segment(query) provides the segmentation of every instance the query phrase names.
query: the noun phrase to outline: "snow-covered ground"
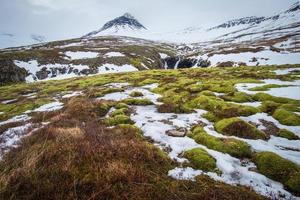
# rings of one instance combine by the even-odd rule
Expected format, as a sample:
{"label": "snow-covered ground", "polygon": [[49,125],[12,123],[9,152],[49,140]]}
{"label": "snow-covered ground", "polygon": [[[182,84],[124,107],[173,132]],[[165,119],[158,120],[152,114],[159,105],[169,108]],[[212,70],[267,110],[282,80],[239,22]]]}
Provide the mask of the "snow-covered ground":
{"label": "snow-covered ground", "polygon": [[[227,61],[231,61],[237,64],[241,62],[245,63],[249,66],[255,66],[258,62],[260,66],[261,65],[274,65],[295,64],[299,64],[300,62],[300,53],[280,53],[268,50],[267,50],[255,53],[250,52],[229,54],[215,54],[211,57],[203,56],[204,58],[208,58],[209,62],[210,60],[212,66],[217,66],[218,63],[227,62]],[[253,57],[257,59],[257,61],[253,61]]]}
{"label": "snow-covered ground", "polygon": [[126,56],[122,53],[118,52],[109,52],[107,53],[103,56],[110,57],[122,57]]}
{"label": "snow-covered ground", "polygon": [[138,71],[138,69],[131,65],[127,64],[120,66],[118,66],[114,64],[113,64],[108,63],[103,65],[99,67],[98,68],[98,72],[99,74],[114,73],[127,72]]}
{"label": "snow-covered ground", "polygon": [[89,52],[79,51],[75,52],[67,51],[69,52],[65,52],[65,54],[68,58],[69,56],[71,60],[86,59],[90,58],[94,58],[98,57],[98,53],[96,52]]}
{"label": "snow-covered ground", "polygon": [[262,86],[270,84],[285,85],[288,87],[272,88],[271,88],[267,91],[265,91],[263,92],[274,96],[281,97],[289,98],[294,99],[300,99],[300,80],[292,81],[284,81],[271,79],[267,79],[262,81],[264,81],[264,83],[245,83],[237,84],[236,87],[238,91],[243,92],[250,94],[255,94],[260,92],[262,91],[250,91],[249,89],[259,86]]}

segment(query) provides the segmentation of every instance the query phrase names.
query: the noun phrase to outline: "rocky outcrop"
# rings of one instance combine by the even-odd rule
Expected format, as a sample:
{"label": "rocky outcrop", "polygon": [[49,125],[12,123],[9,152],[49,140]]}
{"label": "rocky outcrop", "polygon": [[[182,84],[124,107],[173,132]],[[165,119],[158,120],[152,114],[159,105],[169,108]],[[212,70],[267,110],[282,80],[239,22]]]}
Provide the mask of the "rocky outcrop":
{"label": "rocky outcrop", "polygon": [[25,82],[25,77],[26,79],[27,72],[25,69],[17,67],[11,60],[0,60],[0,85],[3,85],[8,83],[17,82]]}
{"label": "rocky outcrop", "polygon": [[167,69],[179,69],[183,68],[200,67],[206,67],[210,66],[210,62],[208,60],[204,60],[200,58],[201,59],[193,58],[186,58],[179,56],[175,57],[169,57],[164,59],[165,62],[167,66]]}

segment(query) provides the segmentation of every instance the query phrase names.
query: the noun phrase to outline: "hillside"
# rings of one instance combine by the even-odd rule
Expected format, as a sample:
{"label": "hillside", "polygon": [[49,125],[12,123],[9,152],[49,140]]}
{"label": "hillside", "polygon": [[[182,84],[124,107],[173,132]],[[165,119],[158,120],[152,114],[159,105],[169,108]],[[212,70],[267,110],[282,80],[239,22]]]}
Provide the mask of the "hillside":
{"label": "hillside", "polygon": [[34,198],[51,199],[89,199],[109,198],[118,199],[174,199],[263,199],[255,193],[274,199],[295,199],[299,192],[299,151],[300,122],[299,113],[299,69],[294,66],[276,67],[250,67],[171,70],[151,70],[127,73],[99,75],[64,80],[12,85],[0,87],[1,111],[0,119],[1,143],[0,182],[1,188],[0,195],[5,199],[30,199]]}

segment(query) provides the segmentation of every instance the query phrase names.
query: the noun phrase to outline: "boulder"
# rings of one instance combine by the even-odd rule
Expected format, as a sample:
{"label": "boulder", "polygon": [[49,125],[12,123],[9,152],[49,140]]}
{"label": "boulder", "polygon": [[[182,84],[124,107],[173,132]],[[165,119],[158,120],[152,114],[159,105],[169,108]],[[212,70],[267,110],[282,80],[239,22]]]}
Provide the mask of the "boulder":
{"label": "boulder", "polygon": [[166,131],[166,133],[168,136],[177,137],[185,137],[187,133],[188,132],[186,128],[178,128],[180,129],[170,130]]}
{"label": "boulder", "polygon": [[3,85],[8,83],[25,82],[25,79],[27,75],[27,71],[23,68],[20,68],[13,63],[13,61],[9,60],[0,60],[0,85]]}

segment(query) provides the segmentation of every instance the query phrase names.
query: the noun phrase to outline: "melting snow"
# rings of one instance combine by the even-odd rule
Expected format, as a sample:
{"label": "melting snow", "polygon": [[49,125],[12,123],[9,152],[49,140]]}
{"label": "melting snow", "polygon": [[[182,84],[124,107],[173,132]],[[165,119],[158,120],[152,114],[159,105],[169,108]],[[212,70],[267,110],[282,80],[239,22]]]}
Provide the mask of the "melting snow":
{"label": "melting snow", "polygon": [[83,94],[82,91],[76,91],[71,93],[70,93],[62,96],[63,99],[70,98],[77,96],[79,96]]}
{"label": "melting snow", "polygon": [[[267,51],[263,51],[255,53],[249,52],[233,54],[215,54],[212,56],[208,58],[211,62],[212,66],[215,66],[220,62],[232,61],[237,63],[242,62],[246,63],[249,66],[254,66],[258,63],[261,65],[277,65],[292,64],[296,64],[300,63],[300,53],[284,53],[286,54],[281,53],[273,52],[275,51],[265,50]],[[258,61],[252,62],[252,58],[257,58]]]}
{"label": "melting snow", "polygon": [[108,57],[122,57],[126,56],[122,53],[118,52],[108,52],[110,53],[106,53],[105,56]]}
{"label": "melting snow", "polygon": [[98,53],[96,52],[87,52],[79,51],[75,52],[67,51],[69,52],[65,52],[65,55],[69,57],[70,57],[71,60],[85,59],[94,58],[98,57]]}
{"label": "melting snow", "polygon": [[6,131],[2,134],[0,136],[0,160],[2,156],[9,148],[14,147],[15,147],[20,140],[32,126],[32,124],[28,124],[17,127],[11,128]]}
{"label": "melting snow", "polygon": [[26,121],[32,118],[30,117],[26,114],[24,114],[22,115],[15,116],[5,121],[0,122],[0,126],[11,123]]}
{"label": "melting snow", "polygon": [[162,59],[164,59],[170,56],[166,55],[168,54],[163,53],[159,53],[159,54],[161,58]]}
{"label": "melting snow", "polygon": [[59,102],[54,102],[50,103],[43,105],[42,106],[38,108],[33,110],[32,112],[47,112],[59,110],[63,108],[63,103]]}
{"label": "melting snow", "polygon": [[296,70],[300,69],[298,68],[290,68],[286,69],[280,69],[275,71],[276,75],[284,75],[288,74],[293,71]]}
{"label": "melting snow", "polygon": [[114,73],[129,72],[135,71],[138,71],[138,69],[131,65],[127,64],[121,66],[113,65],[115,64],[111,64],[107,63],[109,64],[105,64],[99,67],[98,66],[98,70],[99,74]]}
{"label": "melting snow", "polygon": [[275,88],[271,88],[267,91],[264,91],[263,92],[274,96],[281,97],[289,98],[294,99],[300,99],[300,80],[292,81],[284,81],[272,79],[267,79],[262,81],[264,81],[264,83],[246,83],[236,84],[236,87],[238,91],[243,92],[250,94],[255,94],[261,92],[263,91],[260,91],[249,91],[249,89],[259,86],[263,86],[268,84],[272,84],[285,85],[288,87]]}
{"label": "melting snow", "polygon": [[17,101],[19,99],[9,99],[11,100],[7,100],[0,102],[3,104],[7,104],[12,103]]}

